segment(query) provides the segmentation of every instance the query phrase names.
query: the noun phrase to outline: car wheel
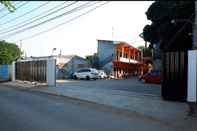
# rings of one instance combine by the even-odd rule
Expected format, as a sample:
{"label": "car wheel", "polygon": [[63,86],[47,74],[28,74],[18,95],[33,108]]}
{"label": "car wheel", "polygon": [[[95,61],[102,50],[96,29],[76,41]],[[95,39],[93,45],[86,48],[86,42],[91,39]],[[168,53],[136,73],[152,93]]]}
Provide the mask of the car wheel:
{"label": "car wheel", "polygon": [[90,80],[90,77],[88,76],[86,76],[86,80]]}
{"label": "car wheel", "polygon": [[74,79],[77,80],[77,76],[75,75],[74,74]]}
{"label": "car wheel", "polygon": [[97,80],[97,78],[94,78],[94,80]]}

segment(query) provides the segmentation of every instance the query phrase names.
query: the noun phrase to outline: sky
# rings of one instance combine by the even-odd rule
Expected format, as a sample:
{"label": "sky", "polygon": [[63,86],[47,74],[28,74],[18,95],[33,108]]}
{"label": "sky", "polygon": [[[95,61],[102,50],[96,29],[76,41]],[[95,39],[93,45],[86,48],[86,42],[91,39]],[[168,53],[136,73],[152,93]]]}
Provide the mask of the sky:
{"label": "sky", "polygon": [[[112,1],[93,11],[81,17],[59,27],[51,31],[29,39],[23,39],[50,28],[68,20],[91,8],[88,8],[83,10],[60,18],[43,25],[30,30],[28,30],[22,33],[17,33],[13,35],[7,35],[10,37],[7,37],[5,32],[13,28],[16,28],[18,23],[24,23],[33,20],[32,17],[45,15],[41,13],[55,6],[61,7],[61,6],[72,3],[72,1],[65,3],[63,1],[49,2],[44,6],[33,12],[33,11],[22,17],[15,19],[14,21],[5,23],[7,21],[21,15],[42,4],[47,2],[46,1],[38,2],[40,1],[35,2],[31,1],[33,2],[29,2],[14,12],[1,18],[4,14],[9,13],[5,10],[0,12],[2,14],[0,17],[0,39],[3,39],[9,42],[17,42],[25,52],[27,56],[47,56],[52,54],[52,48],[57,48],[53,53],[55,55],[60,53],[60,49],[63,55],[78,55],[84,57],[87,55],[91,55],[97,52],[97,39],[108,40],[124,41],[130,44],[135,47],[142,45],[144,45],[144,41],[138,36],[142,32],[144,25],[152,23],[147,20],[145,13],[152,2],[148,1],[123,1],[125,2],[117,1]],[[78,2],[78,3],[62,10],[55,15],[63,13],[76,6],[86,2]],[[43,20],[34,22],[30,23],[29,25],[37,23]],[[18,5],[22,4],[19,0],[16,4]],[[46,20],[51,17],[47,17],[43,19]],[[17,30],[24,27],[23,26],[16,29]]]}

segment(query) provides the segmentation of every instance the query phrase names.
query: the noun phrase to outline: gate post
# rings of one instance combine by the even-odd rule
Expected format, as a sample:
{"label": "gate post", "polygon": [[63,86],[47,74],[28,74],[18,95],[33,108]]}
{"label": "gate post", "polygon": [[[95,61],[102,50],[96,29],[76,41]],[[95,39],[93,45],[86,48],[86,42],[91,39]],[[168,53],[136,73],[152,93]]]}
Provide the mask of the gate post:
{"label": "gate post", "polygon": [[188,51],[188,81],[187,85],[188,83],[188,88],[187,101],[190,102],[197,102],[197,50],[190,50],[192,51]]}
{"label": "gate post", "polygon": [[10,67],[12,67],[11,72],[11,76],[12,76],[11,80],[14,81],[16,80],[16,74],[15,70],[16,70],[15,66],[16,62],[12,62],[12,66]]}
{"label": "gate post", "polygon": [[47,79],[47,85],[50,86],[56,86],[56,60],[54,59],[51,59],[47,60],[47,67],[46,71],[47,71],[46,73],[47,77],[46,75]]}

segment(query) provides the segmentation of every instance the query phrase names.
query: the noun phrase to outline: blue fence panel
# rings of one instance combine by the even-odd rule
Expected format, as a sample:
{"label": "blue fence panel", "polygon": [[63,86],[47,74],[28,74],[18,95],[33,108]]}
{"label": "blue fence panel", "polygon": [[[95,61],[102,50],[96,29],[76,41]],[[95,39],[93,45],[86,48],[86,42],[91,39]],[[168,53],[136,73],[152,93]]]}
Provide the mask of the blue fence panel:
{"label": "blue fence panel", "polygon": [[9,65],[0,65],[0,81],[5,81],[9,80]]}

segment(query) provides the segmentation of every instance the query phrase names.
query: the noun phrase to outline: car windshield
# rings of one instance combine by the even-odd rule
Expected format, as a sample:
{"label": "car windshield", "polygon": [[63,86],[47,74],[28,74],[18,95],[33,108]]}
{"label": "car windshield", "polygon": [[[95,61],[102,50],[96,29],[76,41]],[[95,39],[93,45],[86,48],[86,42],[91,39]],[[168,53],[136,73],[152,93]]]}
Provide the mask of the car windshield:
{"label": "car windshield", "polygon": [[90,72],[90,69],[82,69],[78,71],[78,73],[85,72]]}

